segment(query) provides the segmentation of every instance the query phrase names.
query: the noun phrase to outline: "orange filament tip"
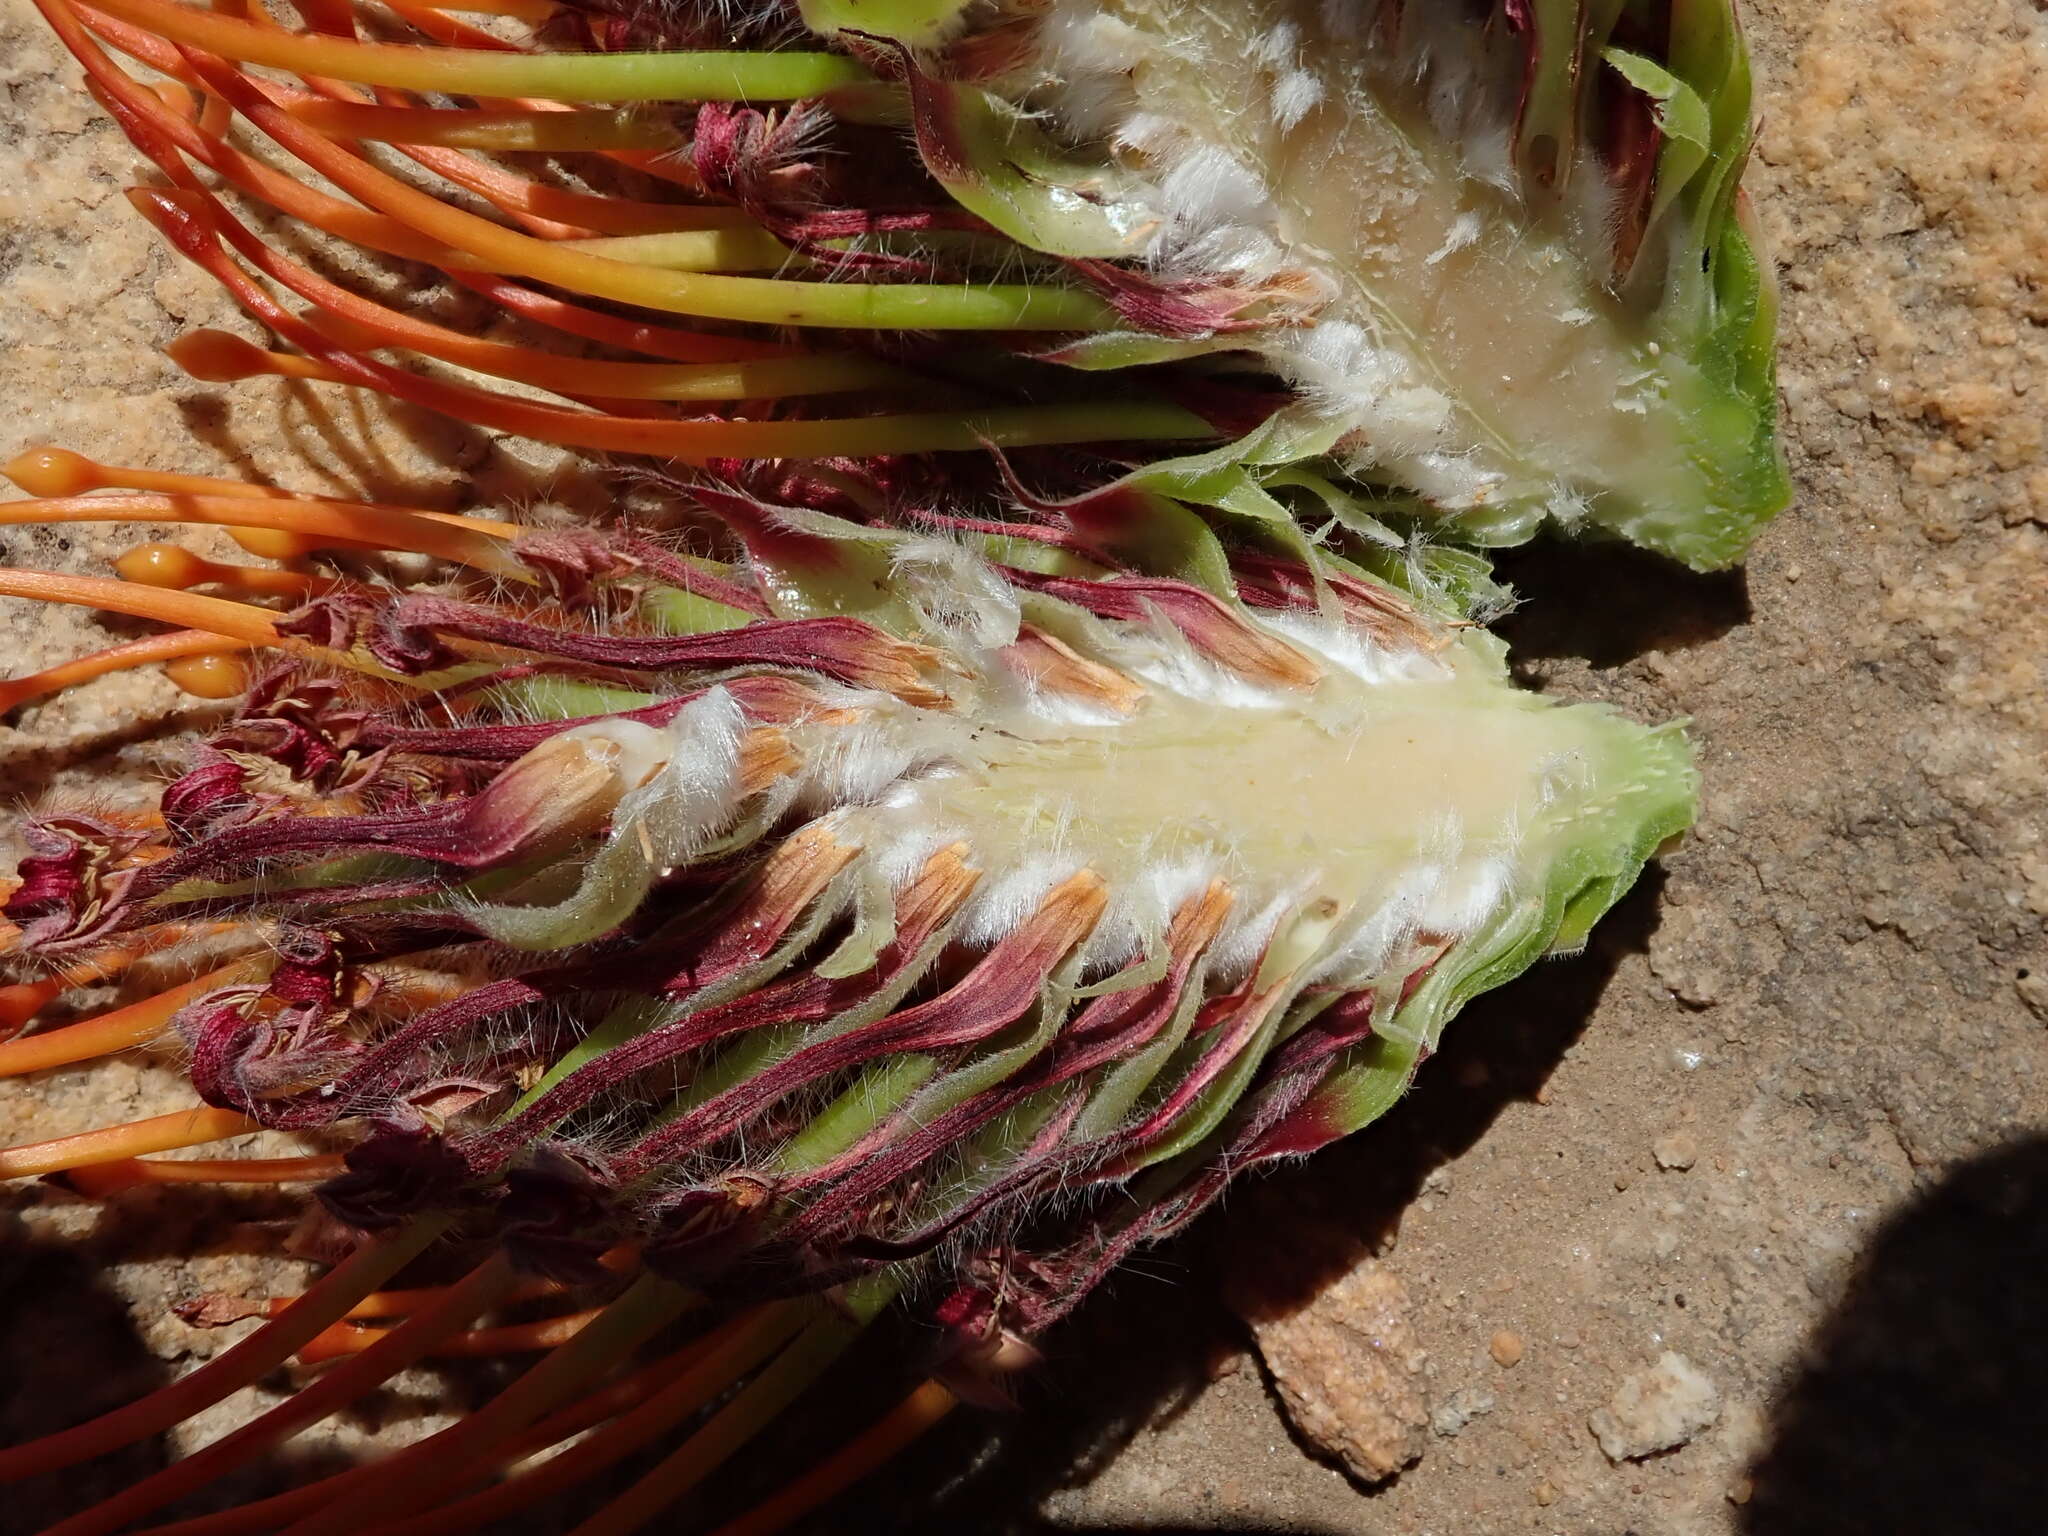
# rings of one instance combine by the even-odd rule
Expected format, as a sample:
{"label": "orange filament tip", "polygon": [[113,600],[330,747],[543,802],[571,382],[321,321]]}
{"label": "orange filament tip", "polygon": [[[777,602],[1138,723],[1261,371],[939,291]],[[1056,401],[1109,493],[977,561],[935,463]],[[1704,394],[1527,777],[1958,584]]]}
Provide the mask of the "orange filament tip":
{"label": "orange filament tip", "polygon": [[323,542],[283,530],[239,527],[232,527],[227,530],[231,539],[246,552],[259,557],[281,561],[302,559],[323,547]]}
{"label": "orange filament tip", "polygon": [[163,80],[154,84],[154,92],[169,110],[185,121],[195,123],[200,120],[204,105],[203,99],[188,86],[181,82],[172,80]]}
{"label": "orange filament tip", "polygon": [[353,382],[332,369],[311,359],[269,351],[230,333],[209,328],[197,330],[178,337],[165,348],[166,355],[190,376],[202,382],[227,383],[267,375],[275,375],[341,383]]}
{"label": "orange filament tip", "polygon": [[183,590],[213,578],[214,564],[176,545],[158,542],[140,546],[123,554],[114,561],[115,569],[124,580],[154,587]]}
{"label": "orange filament tip", "polygon": [[74,497],[90,491],[113,488],[172,494],[208,494],[260,499],[315,499],[257,484],[217,477],[186,475],[147,469],[103,464],[71,450],[51,445],[42,445],[25,451],[1,467],[0,472],[31,496],[42,498]]}
{"label": "orange filament tip", "polygon": [[202,699],[221,700],[235,697],[247,690],[249,680],[247,664],[239,657],[230,655],[212,655],[186,658],[168,664],[164,671],[174,684],[186,693]]}
{"label": "orange filament tip", "polygon": [[150,543],[126,552],[115,561],[115,568],[124,580],[155,587],[184,590],[203,583],[227,586],[255,594],[297,599],[331,587],[332,583],[310,575],[211,562],[173,543]]}
{"label": "orange filament tip", "polygon": [[104,467],[71,450],[44,444],[24,451],[0,467],[0,472],[28,495],[43,498],[73,496],[102,488],[111,483],[105,476]]}
{"label": "orange filament tip", "polygon": [[27,1025],[43,1007],[56,998],[66,987],[66,980],[60,976],[32,982],[0,987],[0,1042],[11,1038]]}

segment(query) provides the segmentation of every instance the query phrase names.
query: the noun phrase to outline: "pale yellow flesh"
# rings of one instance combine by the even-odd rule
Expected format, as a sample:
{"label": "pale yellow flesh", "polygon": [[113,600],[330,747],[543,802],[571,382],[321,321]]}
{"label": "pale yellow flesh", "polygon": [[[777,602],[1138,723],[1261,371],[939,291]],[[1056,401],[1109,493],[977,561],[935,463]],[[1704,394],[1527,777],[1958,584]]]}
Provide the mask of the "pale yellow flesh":
{"label": "pale yellow flesh", "polygon": [[1456,884],[1515,851],[1523,834],[1557,793],[1582,779],[1606,718],[1595,712],[1560,709],[1507,689],[1469,667],[1427,678],[1368,684],[1346,673],[1332,673],[1311,693],[1280,697],[1268,708],[1229,708],[1159,690],[1121,724],[1055,725],[1021,720],[975,737],[972,751],[954,754],[951,773],[916,784],[913,819],[966,831],[980,863],[999,870],[1054,849],[1076,856],[1124,889],[1165,867],[1188,862],[1217,870],[1250,901],[1296,891],[1304,901],[1327,896],[1347,906],[1373,900],[1427,864]]}
{"label": "pale yellow flesh", "polygon": [[[1277,236],[1300,261],[1336,283],[1341,297],[1325,315],[1363,325],[1453,405],[1453,423],[1431,444],[1423,410],[1395,406],[1367,446],[1395,479],[1424,486],[1439,478],[1421,455],[1474,449],[1473,463],[1505,478],[1481,500],[1551,495],[1572,485],[1574,465],[1604,465],[1637,505],[1658,506],[1688,477],[1670,413],[1648,393],[1660,363],[1646,330],[1594,283],[1561,234],[1544,234],[1504,193],[1463,175],[1454,151],[1424,124],[1403,122],[1358,82],[1369,79],[1364,41],[1324,30],[1315,0],[1263,0],[1254,6],[1186,5],[1176,0],[1108,0],[1143,60],[1131,74],[1139,105],[1230,154],[1265,181]],[[1301,29],[1299,59],[1324,85],[1323,99],[1290,128],[1277,125],[1272,107],[1280,72],[1251,62],[1260,34],[1286,22]]]}

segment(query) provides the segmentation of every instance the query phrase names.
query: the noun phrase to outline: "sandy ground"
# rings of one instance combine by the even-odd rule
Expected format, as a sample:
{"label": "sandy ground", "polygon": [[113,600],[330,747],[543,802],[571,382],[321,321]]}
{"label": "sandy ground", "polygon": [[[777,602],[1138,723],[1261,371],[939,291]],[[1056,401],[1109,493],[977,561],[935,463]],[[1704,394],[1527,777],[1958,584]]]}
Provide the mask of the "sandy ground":
{"label": "sandy ground", "polygon": [[[1153,1529],[1421,1533],[2007,1532],[2035,1528],[2048,1481],[2039,1463],[2048,1333],[2026,1303],[2048,1244],[2048,688],[2048,17],[2026,0],[1758,0],[1748,8],[1764,123],[1751,185],[1784,275],[1783,380],[1797,502],[1738,575],[1699,579],[1627,554],[1538,549],[1505,562],[1532,600],[1508,625],[1531,685],[1695,722],[1708,791],[1699,832],[1605,924],[1586,956],[1552,965],[1468,1012],[1414,1094],[1371,1133],[1237,1197],[1183,1244],[1142,1261],[1060,1336],[1018,1416],[960,1418],[821,1529]],[[23,0],[0,0],[0,449],[50,439],[133,464],[243,474],[449,507],[554,498],[573,508],[601,492],[590,471],[411,414],[362,413],[299,390],[191,385],[156,350],[188,325],[242,326],[208,284],[166,254],[120,199],[135,157],[83,95]],[[0,1215],[0,1425],[10,1437],[37,1419],[53,1387],[20,1366],[45,1316],[73,1396],[111,1398],[211,1342],[162,1316],[164,1298],[245,1276],[263,1212],[112,1217],[49,1195],[17,1195]],[[0,788],[19,799],[157,771],[165,718],[197,724],[205,712],[154,676],[105,681],[0,727]],[[1349,1348],[1373,1369],[1333,1371],[1356,1442],[1388,1434],[1421,1460],[1373,1489],[1314,1452],[1281,1414],[1274,1388]],[[12,1141],[163,1103],[164,1076],[141,1062],[0,1095],[0,1133]],[[0,607],[8,670],[96,648],[122,630],[85,612]],[[4,563],[90,572],[132,537],[4,529]],[[1624,1390],[1671,1352],[1707,1387],[1677,1405]],[[1614,1462],[1589,1427],[1604,1410],[1639,1438],[1681,1433],[1682,1446]],[[185,1220],[199,1224],[208,1257],[172,1266]],[[431,1383],[395,1434],[432,1421]],[[1297,1328],[1246,1329],[1302,1306]],[[32,1528],[15,1503],[0,1530]]]}

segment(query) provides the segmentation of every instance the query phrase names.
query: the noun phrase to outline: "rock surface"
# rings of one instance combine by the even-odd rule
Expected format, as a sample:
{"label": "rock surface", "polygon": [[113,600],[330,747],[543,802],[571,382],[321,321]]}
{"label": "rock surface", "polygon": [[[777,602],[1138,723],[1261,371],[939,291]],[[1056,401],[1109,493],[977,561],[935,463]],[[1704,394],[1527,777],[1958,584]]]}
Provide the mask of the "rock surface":
{"label": "rock surface", "polygon": [[1420,1379],[1425,1356],[1417,1344],[1407,1290],[1393,1270],[1367,1258],[1300,1307],[1271,1316],[1255,1306],[1245,1309],[1257,1348],[1290,1423],[1308,1444],[1335,1459],[1363,1483],[1379,1482],[1420,1458],[1431,1421]]}
{"label": "rock surface", "polygon": [[1606,1406],[1592,1413],[1587,1422],[1603,1453],[1612,1461],[1637,1460],[1655,1453],[1680,1448],[1717,1421],[1721,1411],[1721,1396],[1711,1381],[1681,1354],[1667,1350],[1652,1366],[1625,1379]]}

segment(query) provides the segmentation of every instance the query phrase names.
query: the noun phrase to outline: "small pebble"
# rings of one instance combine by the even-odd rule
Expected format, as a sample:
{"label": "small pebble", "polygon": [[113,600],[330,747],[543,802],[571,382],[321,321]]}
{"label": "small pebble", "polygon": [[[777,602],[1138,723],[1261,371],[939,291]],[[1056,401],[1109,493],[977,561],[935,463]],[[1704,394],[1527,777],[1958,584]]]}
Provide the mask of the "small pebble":
{"label": "small pebble", "polygon": [[1590,1415],[1589,1426],[1603,1451],[1612,1462],[1633,1461],[1688,1444],[1699,1433],[1718,1421],[1723,1404],[1716,1386],[1685,1357],[1667,1350],[1651,1367],[1624,1379],[1606,1406]]}
{"label": "small pebble", "polygon": [[1557,1489],[1548,1479],[1537,1482],[1533,1491],[1535,1501],[1538,1505],[1547,1507],[1554,1503],[1557,1496]]}
{"label": "small pebble", "polygon": [[1511,1368],[1520,1362],[1525,1352],[1524,1342],[1518,1334],[1509,1330],[1500,1330],[1495,1333],[1490,1341],[1489,1352],[1494,1361],[1503,1368]]}
{"label": "small pebble", "polygon": [[1698,1147],[1696,1139],[1689,1132],[1677,1131],[1660,1138],[1652,1149],[1661,1168],[1672,1171],[1683,1171],[1691,1169],[1698,1159]]}
{"label": "small pebble", "polygon": [[1473,1419],[1492,1412],[1497,1404],[1494,1394],[1482,1386],[1466,1386],[1455,1390],[1432,1413],[1432,1427],[1436,1434],[1445,1438],[1455,1438]]}

